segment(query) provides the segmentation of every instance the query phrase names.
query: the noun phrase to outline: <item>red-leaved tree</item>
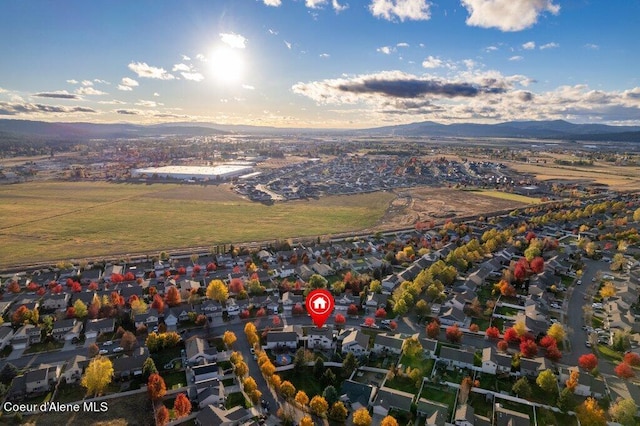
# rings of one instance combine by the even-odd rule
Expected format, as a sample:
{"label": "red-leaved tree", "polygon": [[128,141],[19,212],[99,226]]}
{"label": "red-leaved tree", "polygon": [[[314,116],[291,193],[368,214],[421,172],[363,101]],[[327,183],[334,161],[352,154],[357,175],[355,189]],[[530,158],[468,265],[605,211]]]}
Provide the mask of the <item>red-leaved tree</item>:
{"label": "red-leaved tree", "polygon": [[163,313],[165,305],[164,301],[160,295],[156,293],[153,297],[153,301],[151,305],[151,308],[156,309],[159,313]]}
{"label": "red-leaved tree", "polygon": [[189,400],[184,393],[181,393],[176,396],[174,403],[174,412],[177,418],[185,417],[190,414],[192,408],[191,404]]}
{"label": "red-leaved tree", "polygon": [[631,352],[627,352],[624,356],[624,362],[628,363],[631,366],[639,366],[640,364],[640,357],[637,353]]}
{"label": "red-leaved tree", "polygon": [[580,356],[578,359],[578,365],[585,370],[590,371],[591,371],[597,367],[598,363],[598,358],[592,353],[588,353],[590,354],[585,354]]}
{"label": "red-leaved tree", "polygon": [[335,324],[339,326],[341,326],[345,324],[346,320],[346,318],[341,314],[337,314],[335,317]]}
{"label": "red-leaved tree", "polygon": [[537,344],[532,340],[525,340],[521,342],[520,346],[520,350],[523,356],[527,358],[532,358],[536,356],[537,356],[538,350]]}
{"label": "red-leaved tree", "polygon": [[353,316],[358,314],[358,309],[356,305],[354,304],[350,304],[347,310],[347,314]]}
{"label": "red-leaved tree", "polygon": [[371,317],[366,317],[364,321],[364,324],[369,327],[373,326],[375,323],[375,319]]}
{"label": "red-leaved tree", "polygon": [[375,317],[378,318],[386,318],[387,314],[386,310],[383,308],[378,308],[375,313]]}
{"label": "red-leaved tree", "polygon": [[170,306],[175,306],[181,303],[181,296],[179,290],[174,286],[170,286],[167,290],[166,294],[165,295],[165,302]]}
{"label": "red-leaved tree", "polygon": [[166,385],[163,378],[157,373],[154,373],[149,376],[148,383],[148,392],[150,397],[152,401],[156,401],[162,398],[166,393]]}
{"label": "red-leaved tree", "polygon": [[292,313],[296,315],[300,315],[304,313],[304,309],[300,303],[296,303],[292,309]]}
{"label": "red-leaved tree", "polygon": [[557,342],[556,339],[551,336],[546,335],[539,342],[540,346],[544,347],[545,349],[553,346],[557,346]]}
{"label": "red-leaved tree", "polygon": [[458,343],[461,341],[463,332],[459,329],[457,323],[446,328],[445,332],[445,336],[447,340],[453,343]]}
{"label": "red-leaved tree", "polygon": [[440,333],[440,324],[436,320],[432,320],[427,326],[426,328],[426,332],[429,338],[434,339],[438,338],[438,337]]}
{"label": "red-leaved tree", "polygon": [[491,339],[498,339],[500,336],[500,332],[498,328],[493,326],[488,328],[487,329],[485,332],[486,336]]}
{"label": "red-leaved tree", "polygon": [[614,370],[615,374],[619,377],[623,379],[627,379],[631,378],[635,376],[635,373],[632,368],[629,364],[623,361],[616,366]]}
{"label": "red-leaved tree", "polygon": [[539,256],[532,259],[529,265],[531,270],[535,273],[538,274],[544,271],[544,259]]}
{"label": "red-leaved tree", "polygon": [[550,360],[554,362],[555,362],[559,361],[562,357],[562,353],[560,351],[557,347],[558,346],[552,346],[546,349],[545,357]]}
{"label": "red-leaved tree", "polygon": [[497,349],[502,352],[506,352],[508,348],[509,345],[507,341],[503,340],[500,340],[497,344]]}
{"label": "red-leaved tree", "polygon": [[511,327],[505,331],[504,336],[504,340],[505,340],[510,343],[513,342],[519,342],[520,338],[517,331],[512,327]]}

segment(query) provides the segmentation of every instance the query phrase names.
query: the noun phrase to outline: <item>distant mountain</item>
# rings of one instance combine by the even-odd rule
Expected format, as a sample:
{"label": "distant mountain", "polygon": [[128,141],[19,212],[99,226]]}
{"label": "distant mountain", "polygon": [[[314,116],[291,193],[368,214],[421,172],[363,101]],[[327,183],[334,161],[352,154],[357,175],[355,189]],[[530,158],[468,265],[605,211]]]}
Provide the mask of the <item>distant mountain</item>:
{"label": "distant mountain", "polygon": [[491,124],[460,123],[447,125],[429,121],[408,124],[356,130],[287,128],[281,128],[265,126],[229,125],[210,123],[179,122],[148,125],[141,125],[121,123],[57,123],[23,120],[5,120],[0,120],[0,135],[70,140],[89,139],[108,139],[146,137],[179,136],[187,137],[232,134],[270,135],[308,137],[367,136],[444,137],[474,137],[529,138],[572,140],[640,142],[640,126],[612,126],[601,124],[575,124],[563,120],[545,121],[516,121]]}
{"label": "distant mountain", "polygon": [[362,130],[357,132],[365,134],[392,135],[414,137],[490,137],[513,138],[553,138],[569,140],[577,139],[596,140],[617,140],[618,136],[626,141],[640,141],[635,132],[640,132],[640,126],[612,126],[600,124],[576,124],[561,120],[551,121],[517,121],[494,124],[483,124],[465,123],[445,125],[429,121],[404,125],[390,126]]}

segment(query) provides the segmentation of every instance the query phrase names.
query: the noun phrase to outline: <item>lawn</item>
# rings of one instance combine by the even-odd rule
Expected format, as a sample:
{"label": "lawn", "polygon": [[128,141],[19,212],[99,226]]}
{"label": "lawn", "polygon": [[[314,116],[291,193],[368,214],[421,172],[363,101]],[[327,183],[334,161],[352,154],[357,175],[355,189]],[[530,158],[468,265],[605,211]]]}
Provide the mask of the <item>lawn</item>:
{"label": "lawn", "polygon": [[24,354],[29,354],[49,351],[61,349],[65,343],[54,341],[47,342],[35,343],[29,346],[24,352]]}
{"label": "lawn", "polygon": [[[30,262],[54,261],[129,253],[151,252],[174,248],[271,240],[278,238],[314,236],[361,230],[376,225],[394,196],[386,192],[341,196],[324,197],[320,200],[298,201],[268,205],[251,202],[231,192],[228,186],[185,186],[169,184],[142,185],[99,182],[34,182],[0,187],[0,217],[4,218],[0,231],[0,257],[3,267]],[[162,214],[149,219],[149,213],[157,210],[162,205]]]}
{"label": "lawn", "polygon": [[[325,387],[313,374],[313,367],[304,367],[303,371],[297,370],[295,369],[281,372],[280,376],[283,381],[287,380],[291,382],[297,390],[304,390],[310,398],[316,395],[321,395]],[[341,376],[341,369],[337,368],[330,368],[336,376],[337,382],[331,384],[339,391],[342,384]]]}
{"label": "lawn", "polygon": [[226,401],[225,408],[229,409],[234,407],[240,405],[246,408],[251,406],[249,400],[248,402],[241,392],[236,392],[228,395]]}
{"label": "lawn", "polygon": [[524,196],[522,195],[492,190],[486,190],[473,190],[473,192],[486,196],[506,200],[524,203],[529,204],[536,204],[541,202],[538,198]]}
{"label": "lawn", "polygon": [[387,387],[409,393],[414,394],[419,390],[419,383],[417,387],[415,381],[408,377],[397,375],[391,380],[387,380],[385,383],[385,387]]}
{"label": "lawn", "polygon": [[175,371],[170,373],[164,374],[163,372],[162,376],[165,382],[166,386],[168,390],[175,389],[186,386],[186,377],[184,371]]}
{"label": "lawn", "polygon": [[622,360],[623,359],[623,355],[607,346],[598,344],[600,345],[596,346],[598,347],[598,351],[601,356],[606,359],[613,362],[618,362]]}
{"label": "lawn", "polygon": [[538,424],[560,425],[567,426],[577,426],[578,422],[576,417],[565,413],[560,413],[556,412],[543,408],[536,408],[536,412]]}
{"label": "lawn", "polygon": [[81,400],[85,397],[86,393],[86,389],[78,384],[72,384],[60,383],[57,390],[56,395],[55,401],[63,403],[75,402]]}
{"label": "lawn", "polygon": [[151,354],[151,358],[153,359],[156,366],[159,371],[164,370],[164,366],[172,360],[177,358],[181,358],[181,352],[182,348],[179,344],[178,346],[171,348],[164,349],[159,352]]}

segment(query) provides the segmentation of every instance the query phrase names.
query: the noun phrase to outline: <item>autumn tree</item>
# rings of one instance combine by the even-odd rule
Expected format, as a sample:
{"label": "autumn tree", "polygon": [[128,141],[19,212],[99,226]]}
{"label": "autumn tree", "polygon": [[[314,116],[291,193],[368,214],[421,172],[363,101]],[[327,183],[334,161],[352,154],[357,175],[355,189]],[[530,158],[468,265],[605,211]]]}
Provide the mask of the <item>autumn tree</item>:
{"label": "autumn tree", "polygon": [[314,426],[314,423],[311,417],[307,416],[304,416],[301,420],[300,418],[299,426]]}
{"label": "autumn tree", "polygon": [[606,300],[607,299],[614,296],[616,293],[616,289],[614,285],[611,281],[606,281],[608,282],[605,282],[599,293],[602,298]]}
{"label": "autumn tree", "polygon": [[170,416],[169,410],[163,405],[162,404],[158,410],[157,409],[156,416],[156,426],[164,426],[169,422]]}
{"label": "autumn tree", "polygon": [[527,331],[526,326],[523,320],[517,320],[511,328],[517,333],[518,338],[519,338],[523,337],[526,333]]}
{"label": "autumn tree", "polygon": [[545,357],[553,362],[557,362],[558,361],[562,358],[562,354],[558,348],[557,346],[551,346],[547,348],[545,353]]}
{"label": "autumn tree", "polygon": [[372,422],[372,419],[367,409],[363,407],[357,410],[353,413],[353,422],[354,426],[370,426]]}
{"label": "autumn tree", "polygon": [[165,305],[164,301],[159,294],[155,294],[153,297],[153,301],[151,305],[151,308],[156,309],[159,313],[163,313],[164,311],[164,305]]}
{"label": "autumn tree", "polygon": [[253,378],[254,377],[248,377],[243,380],[243,387],[246,393],[249,393],[256,389],[257,389],[257,384]]}
{"label": "autumn tree", "polygon": [[591,371],[597,367],[598,363],[598,358],[592,353],[588,354],[581,355],[578,359],[578,365],[582,368],[588,371]]}
{"label": "autumn tree", "polygon": [[333,419],[340,422],[344,422],[348,415],[348,411],[343,402],[337,400],[332,406],[330,410],[329,416]]}
{"label": "autumn tree", "polygon": [[576,413],[581,426],[604,426],[607,424],[604,411],[599,405],[597,400],[593,398],[589,397],[578,407],[577,406]]}
{"label": "autumn tree", "polygon": [[184,393],[179,393],[176,397],[174,403],[174,413],[176,418],[180,418],[188,416],[191,412],[192,407],[191,403]]}
{"label": "autumn tree", "polygon": [[624,356],[624,362],[628,363],[631,366],[640,366],[640,355],[636,353],[632,352],[627,352]]}
{"label": "autumn tree", "polygon": [[79,299],[74,302],[73,306],[75,311],[75,316],[80,319],[81,319],[85,318],[88,314],[88,310],[87,305],[81,300]]}
{"label": "autumn tree", "polygon": [[426,332],[429,338],[433,339],[437,339],[440,333],[440,323],[435,320],[433,320],[427,325],[426,330]]}
{"label": "autumn tree", "polygon": [[335,322],[336,326],[343,326],[346,322],[346,318],[341,314],[337,314],[335,317]]}
{"label": "autumn tree", "polygon": [[614,403],[609,409],[609,413],[613,420],[620,424],[624,426],[632,426],[636,425],[635,417],[637,412],[638,407],[636,403],[633,399],[621,399]]}
{"label": "autumn tree", "polygon": [[493,339],[498,339],[500,336],[500,332],[498,328],[493,326],[491,327],[490,327],[485,330],[485,334],[488,338]]}
{"label": "autumn tree", "polygon": [[455,324],[446,328],[445,333],[446,339],[452,343],[458,343],[461,341],[463,333],[462,332],[459,328],[457,324]]}
{"label": "autumn tree", "polygon": [[529,265],[531,269],[534,273],[538,274],[544,271],[544,260],[542,257],[538,256],[534,258],[533,258],[530,263]]}
{"label": "autumn tree", "polygon": [[577,369],[573,369],[570,373],[569,378],[566,380],[565,385],[571,392],[575,392],[575,390],[579,383],[579,372]]}
{"label": "autumn tree", "polygon": [[422,299],[421,299],[417,301],[415,306],[414,307],[416,314],[419,318],[426,316],[426,315],[429,311],[429,309],[428,305],[426,301]]}
{"label": "autumn tree", "polygon": [[147,384],[147,389],[151,400],[156,401],[162,398],[166,393],[166,385],[164,379],[159,374],[155,373],[150,375]]}
{"label": "autumn tree", "polygon": [[540,372],[536,380],[536,384],[542,389],[547,392],[551,393],[555,393],[557,390],[557,379],[552,370],[547,369],[541,372]]}
{"label": "autumn tree", "polygon": [[156,373],[157,375],[158,371],[154,361],[152,357],[147,357],[144,362],[143,365],[143,370],[142,370],[144,378],[147,380],[150,375]]}
{"label": "autumn tree", "polygon": [[405,355],[411,358],[415,357],[422,353],[423,348],[418,338],[414,337],[410,337],[405,339],[402,346],[402,350]]}
{"label": "autumn tree", "polygon": [[260,390],[256,389],[253,390],[253,391],[249,393],[249,396],[251,400],[254,404],[257,404],[260,400],[262,396],[262,392]]}
{"label": "autumn tree", "polygon": [[166,291],[165,298],[165,302],[170,306],[176,306],[180,304],[182,299],[179,290],[174,286],[170,286]]}
{"label": "autumn tree", "polygon": [[505,340],[500,340],[497,344],[497,349],[502,352],[506,352],[509,346],[508,342]]}
{"label": "autumn tree", "polygon": [[315,414],[322,417],[326,415],[329,407],[327,402],[322,396],[316,395],[311,400],[309,404],[310,411]]}
{"label": "autumn tree", "polygon": [[296,390],[294,385],[289,381],[284,380],[280,385],[280,392],[285,399],[289,400],[294,397],[295,393],[296,395]]}
{"label": "autumn tree", "polygon": [[111,383],[114,372],[113,365],[110,359],[106,357],[99,356],[92,359],[86,368],[81,380],[81,385],[87,389],[87,395],[91,395],[96,396],[102,393],[107,386]]}
{"label": "autumn tree", "polygon": [[553,346],[557,346],[557,342],[552,336],[546,335],[548,336],[545,336],[540,340],[539,345],[544,348],[547,349]]}
{"label": "autumn tree", "polygon": [[231,349],[233,345],[237,340],[236,334],[231,331],[227,330],[223,335],[223,341],[226,347],[230,349]]}
{"label": "autumn tree", "polygon": [[248,366],[247,365],[244,361],[240,361],[234,364],[234,371],[237,377],[244,377],[248,374],[249,370]]}
{"label": "autumn tree", "polygon": [[223,281],[218,279],[215,279],[210,282],[207,287],[206,292],[206,296],[210,299],[218,301],[222,303],[228,299],[229,293],[227,287]]}
{"label": "autumn tree", "polygon": [[354,316],[358,314],[358,309],[356,305],[354,304],[350,304],[347,310],[347,314],[350,316]]}
{"label": "autumn tree", "polygon": [[538,352],[538,348],[536,343],[534,341],[530,340],[523,340],[520,345],[520,350],[523,356],[527,358],[532,358],[536,356]]}
{"label": "autumn tree", "polygon": [[137,343],[137,340],[135,336],[132,332],[128,331],[126,331],[123,335],[120,342],[120,346],[126,351],[130,351],[134,348]]}
{"label": "autumn tree", "polygon": [[627,363],[623,361],[623,362],[619,363],[614,369],[615,374],[619,377],[623,379],[627,379],[631,378],[635,376],[635,373],[631,366]]}
{"label": "autumn tree", "polygon": [[296,394],[294,399],[301,407],[305,408],[309,402],[309,399],[305,391],[301,390],[299,390]]}
{"label": "autumn tree", "polygon": [[564,339],[566,335],[564,328],[560,323],[555,323],[551,325],[547,331],[547,335],[553,337],[556,341],[558,343],[562,342]]}
{"label": "autumn tree", "polygon": [[526,377],[522,377],[516,381],[512,387],[512,391],[518,396],[522,398],[527,398],[531,395],[532,391],[531,387],[527,378]]}

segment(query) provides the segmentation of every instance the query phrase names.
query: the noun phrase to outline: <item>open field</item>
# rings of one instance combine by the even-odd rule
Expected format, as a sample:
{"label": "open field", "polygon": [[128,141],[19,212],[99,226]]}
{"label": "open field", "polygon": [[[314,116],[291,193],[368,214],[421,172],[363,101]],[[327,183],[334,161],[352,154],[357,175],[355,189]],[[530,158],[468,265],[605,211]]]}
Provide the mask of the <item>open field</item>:
{"label": "open field", "polygon": [[188,247],[205,247],[220,244],[330,235],[348,232],[367,232],[413,226],[416,221],[482,213],[499,209],[521,207],[520,202],[489,197],[479,193],[457,191],[452,189],[412,188],[397,193],[383,192],[345,196],[328,196],[318,200],[287,202],[268,205],[251,202],[235,194],[227,185],[209,186],[158,184],[116,184],[101,182],[37,182],[0,186],[0,269],[17,264],[150,252]]}
{"label": "open field", "polygon": [[528,204],[536,204],[541,201],[537,198],[525,196],[518,194],[509,193],[493,190],[486,190],[482,190],[472,191],[478,194],[499,199],[513,201]]}

